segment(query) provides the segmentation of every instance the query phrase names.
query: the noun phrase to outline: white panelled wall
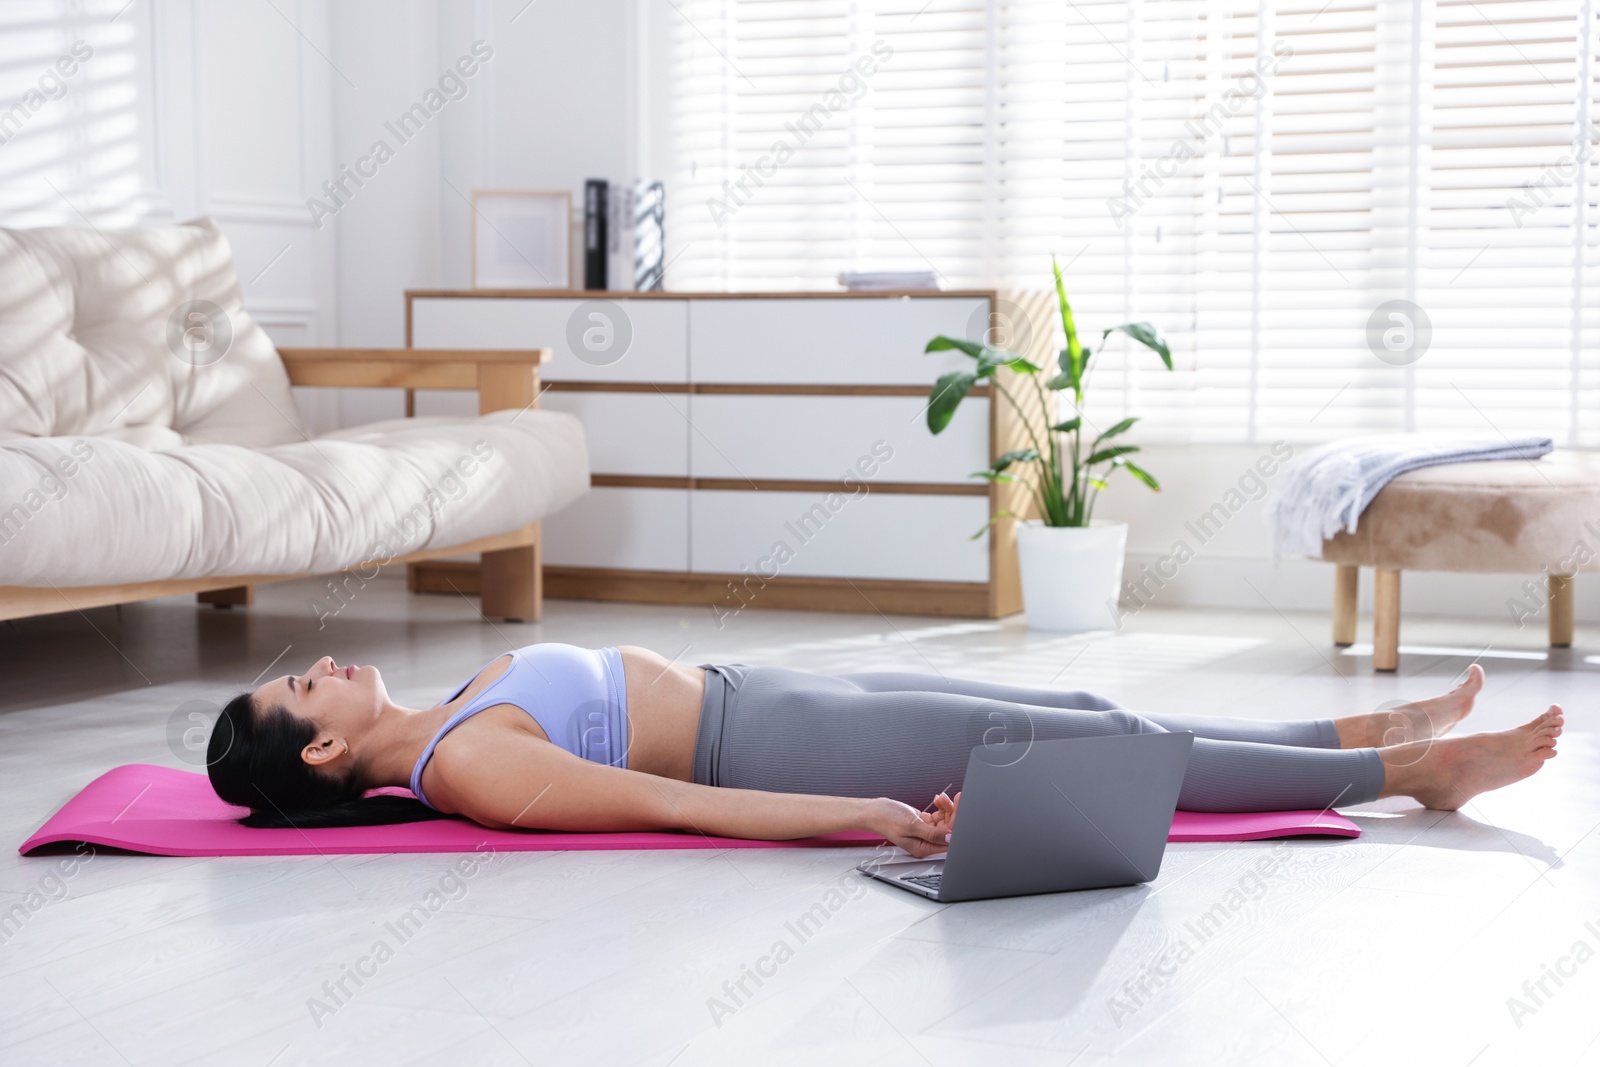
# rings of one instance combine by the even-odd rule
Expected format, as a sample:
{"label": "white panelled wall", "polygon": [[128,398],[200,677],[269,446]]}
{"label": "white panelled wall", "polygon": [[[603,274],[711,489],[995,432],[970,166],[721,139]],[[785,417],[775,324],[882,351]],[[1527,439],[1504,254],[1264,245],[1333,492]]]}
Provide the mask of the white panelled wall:
{"label": "white panelled wall", "polygon": [[[649,6],[639,0],[531,4],[517,0],[37,0],[0,5],[0,111],[22,98],[80,41],[92,52],[36,112],[0,130],[0,226],[161,225],[209,213],[231,240],[247,306],[280,344],[403,344],[405,288],[468,285],[469,207],[471,189],[489,187],[581,191],[585,177],[625,180],[650,172],[633,125],[645,64],[636,45]],[[403,401],[396,391],[299,390],[297,396],[316,430],[400,415]],[[424,96],[478,40],[494,53],[422,130],[402,143],[386,126]],[[354,169],[381,139],[393,155],[335,201],[323,185]],[[418,399],[423,413],[476,411],[468,395],[439,394]],[[313,212],[312,197],[336,208],[331,214]]]}
{"label": "white panelled wall", "polygon": [[[479,42],[493,53],[416,138],[394,146],[396,155],[341,208],[329,231],[338,233],[339,344],[396,345],[404,342],[404,291],[408,288],[469,286],[470,196],[473,189],[567,190],[579,210],[585,178],[627,181],[650,171],[634,127],[634,100],[647,67],[636,44],[645,4],[632,0],[528,4],[527,0],[340,0],[332,6],[333,51],[329,59],[350,76],[332,82],[338,162],[352,164],[379,140],[396,141],[384,126],[415,102]],[[402,401],[394,391],[339,392],[341,424],[400,415]],[[476,402],[468,394],[423,394],[418,397],[418,414],[471,414]],[[581,281],[580,245],[574,233],[571,277]]]}
{"label": "white panelled wall", "polygon": [[[306,42],[327,42],[326,5],[316,0],[281,0],[276,4],[136,0],[49,0],[9,4],[0,9],[0,106],[15,115],[0,144],[0,224],[9,227],[164,224],[208,214],[217,219],[229,237],[250,310],[275,338],[286,344],[328,339],[335,331],[333,242],[315,240],[304,202],[331,158],[330,72]],[[23,116],[11,106],[31,90],[42,90],[43,105]],[[78,58],[67,77],[51,79],[61,56]]]}

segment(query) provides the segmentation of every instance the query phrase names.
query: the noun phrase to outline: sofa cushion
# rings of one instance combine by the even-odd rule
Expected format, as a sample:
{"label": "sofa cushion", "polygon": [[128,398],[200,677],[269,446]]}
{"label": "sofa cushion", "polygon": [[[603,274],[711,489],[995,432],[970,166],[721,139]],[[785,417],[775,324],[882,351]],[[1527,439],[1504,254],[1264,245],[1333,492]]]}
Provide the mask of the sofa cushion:
{"label": "sofa cushion", "polygon": [[445,548],[518,528],[564,508],[588,489],[588,462],[582,425],[567,413],[533,410],[499,412],[477,418],[400,420],[260,449],[212,443],[155,451],[105,437],[36,437],[0,441],[0,483],[13,497],[0,503],[0,584],[66,587],[214,576],[271,576],[334,572],[428,548]]}
{"label": "sofa cushion", "polygon": [[94,435],[156,449],[187,444],[277,445],[305,439],[306,428],[273,343],[244,310],[227,240],[207,218],[171,227],[126,229],[58,228],[0,231],[0,438]]}

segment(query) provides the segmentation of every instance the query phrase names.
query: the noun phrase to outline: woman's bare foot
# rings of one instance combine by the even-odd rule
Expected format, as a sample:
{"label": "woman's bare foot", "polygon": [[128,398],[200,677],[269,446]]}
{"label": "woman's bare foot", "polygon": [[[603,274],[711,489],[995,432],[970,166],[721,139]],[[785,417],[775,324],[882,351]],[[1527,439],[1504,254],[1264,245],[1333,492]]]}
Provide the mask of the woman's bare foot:
{"label": "woman's bare foot", "polygon": [[1545,713],[1515,729],[1446,739],[1428,739],[1379,750],[1385,765],[1385,784],[1381,796],[1410,796],[1429,808],[1455,811],[1477,794],[1505,786],[1531,775],[1556,754],[1555,746],[1564,722],[1563,710],[1555,704]]}
{"label": "woman's bare foot", "polygon": [[1346,717],[1335,721],[1341,748],[1384,747],[1441,737],[1449,732],[1471,711],[1485,680],[1483,668],[1475,663],[1469,666],[1466,679],[1447,693],[1433,698],[1403,704],[1373,713]]}

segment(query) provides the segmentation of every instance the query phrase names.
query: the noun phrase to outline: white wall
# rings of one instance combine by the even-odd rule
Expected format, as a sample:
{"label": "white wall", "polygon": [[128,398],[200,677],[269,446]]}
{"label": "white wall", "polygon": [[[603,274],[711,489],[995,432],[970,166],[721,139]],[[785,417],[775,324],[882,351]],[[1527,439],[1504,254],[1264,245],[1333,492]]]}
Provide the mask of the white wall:
{"label": "white wall", "polygon": [[[634,30],[644,0],[528,3],[523,0],[338,0],[332,11],[333,62],[349,76],[333,81],[336,167],[370,151],[375,139],[395,140],[383,125],[415,101],[480,40],[494,53],[466,83],[466,95],[448,104],[418,137],[396,148],[395,158],[355,194],[327,228],[338,233],[338,339],[341,344],[397,345],[404,341],[403,295],[406,288],[469,286],[470,196],[474,189],[567,190],[574,204],[573,279],[581,280],[580,245],[576,239],[585,178],[629,181],[644,173],[633,117],[641,67]],[[397,392],[339,391],[333,421],[348,424],[402,413]],[[471,413],[473,397],[457,394],[422,394],[418,413]]]}
{"label": "white wall", "polygon": [[[403,343],[406,288],[469,285],[469,195],[476,188],[567,189],[579,206],[588,176],[623,181],[645,174],[634,120],[645,62],[634,42],[650,0],[185,0],[10,0],[0,7],[0,110],[21,98],[80,39],[93,51],[59,96],[26,117],[19,134],[0,146],[0,226],[159,225],[210,214],[230,238],[248,308],[280,343],[386,345]],[[478,40],[495,53],[417,137],[401,145],[384,125],[421,97]],[[300,403],[318,430],[402,414],[399,391],[297,390]],[[395,156],[319,226],[307,204],[381,138],[391,143]],[[471,412],[473,397],[440,393],[419,399],[419,410]]]}
{"label": "white wall", "polygon": [[326,168],[331,143],[329,72],[307,48],[306,40],[327,42],[327,10],[322,0],[278,0],[277,5],[201,0],[143,0],[124,7],[125,0],[48,1],[0,5],[0,109],[24,97],[77,42],[93,53],[59,90],[48,82],[48,98],[0,148],[0,224],[8,227],[163,224],[211,214],[228,234],[248,306],[274,337],[287,344],[328,337],[335,329],[333,244],[316,241],[303,205],[313,176]]}

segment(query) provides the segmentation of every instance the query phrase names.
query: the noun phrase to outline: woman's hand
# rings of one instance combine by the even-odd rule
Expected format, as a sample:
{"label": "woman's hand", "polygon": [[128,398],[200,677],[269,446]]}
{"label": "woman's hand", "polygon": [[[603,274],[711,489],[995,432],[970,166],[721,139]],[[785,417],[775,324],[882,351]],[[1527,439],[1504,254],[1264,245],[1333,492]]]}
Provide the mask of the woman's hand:
{"label": "woman's hand", "polygon": [[954,803],[950,802],[948,818],[941,812],[923,813],[901,802],[888,798],[879,798],[871,802],[870,814],[865,829],[875,833],[919,859],[947,851],[949,831],[947,827],[954,814]]}
{"label": "woman's hand", "polygon": [[934,811],[930,813],[925,813],[924,818],[947,834],[953,830],[953,826],[961,795],[958,790],[953,799],[944,792],[938,794],[933,798]]}

